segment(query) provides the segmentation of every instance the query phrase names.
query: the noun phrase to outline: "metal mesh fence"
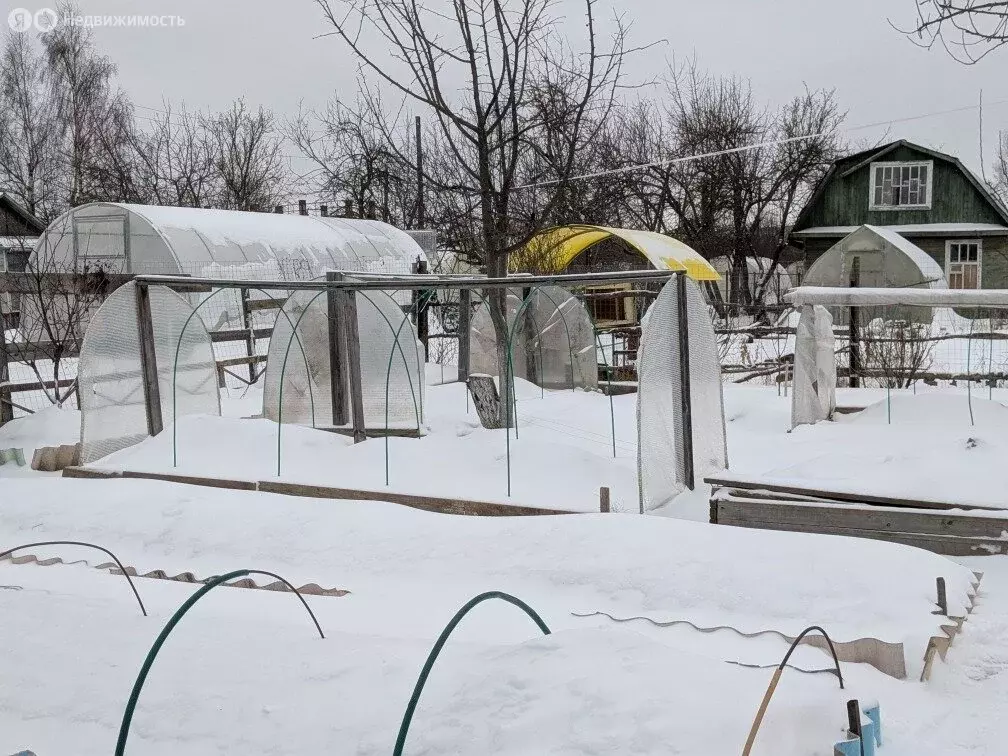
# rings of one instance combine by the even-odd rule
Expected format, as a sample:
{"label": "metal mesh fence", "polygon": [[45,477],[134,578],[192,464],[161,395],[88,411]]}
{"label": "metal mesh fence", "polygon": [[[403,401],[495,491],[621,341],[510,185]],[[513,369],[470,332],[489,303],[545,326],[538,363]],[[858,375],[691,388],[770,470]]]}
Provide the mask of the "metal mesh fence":
{"label": "metal mesh fence", "polygon": [[[130,282],[110,295],[92,318],[82,346],[78,376],[82,420],[81,437],[83,462],[88,463],[141,441],[149,435],[141,363],[135,284]],[[221,414],[213,356],[209,336],[202,322],[183,297],[163,287],[151,287],[150,300],[161,414],[166,426],[176,417],[191,414]]]}
{"label": "metal mesh fence", "polygon": [[695,480],[727,466],[722,389],[715,335],[705,302],[695,284],[686,280],[686,324],[680,323],[680,305],[676,282],[671,281],[665,285],[646,314],[642,328],[638,365],[637,419],[638,423],[638,470],[642,510],[648,511],[661,506],[684,491],[687,485],[686,454],[680,332],[685,324],[688,334],[690,435],[693,451],[693,472]]}

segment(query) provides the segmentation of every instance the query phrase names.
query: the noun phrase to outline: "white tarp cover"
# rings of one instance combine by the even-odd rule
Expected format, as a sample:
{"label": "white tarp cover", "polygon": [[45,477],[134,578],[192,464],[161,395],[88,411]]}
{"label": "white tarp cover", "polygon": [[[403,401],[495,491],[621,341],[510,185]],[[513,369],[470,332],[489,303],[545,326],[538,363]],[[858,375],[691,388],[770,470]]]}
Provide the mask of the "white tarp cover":
{"label": "white tarp cover", "polygon": [[47,255],[50,267],[69,272],[87,262],[117,272],[205,275],[229,277],[309,280],[329,270],[370,272],[409,273],[414,262],[426,259],[422,247],[405,232],[379,221],[311,216],[113,203],[92,203],[74,208],[52,222],[41,237],[35,252]]}
{"label": "white tarp cover", "polygon": [[[141,441],[149,435],[141,367],[135,283],[130,282],[112,293],[92,317],[82,344],[78,370],[81,417],[82,463],[88,463]],[[165,287],[153,286],[149,290],[163,427],[169,428],[176,417],[195,414],[220,415],[219,389],[211,341],[203,322],[182,297]]]}
{"label": "white tarp cover", "polygon": [[[554,389],[574,388],[593,389],[598,388],[598,368],[594,326],[586,308],[571,292],[556,286],[532,287],[525,301],[512,291],[507,293],[507,312],[511,349],[511,360],[514,377],[524,379],[542,387]],[[483,304],[473,313],[470,335],[470,371],[474,374],[498,375],[495,333],[487,304]]]}
{"label": "white tarp cover", "polygon": [[[328,298],[326,292],[298,291],[289,298],[277,318],[270,343],[263,393],[263,416],[271,420],[324,428],[333,426],[333,415],[329,342]],[[409,317],[387,292],[379,291],[359,291],[355,294],[360,345],[362,392],[365,426],[370,429],[393,429],[423,429],[423,351]],[[388,385],[388,404],[386,408],[386,381]],[[281,374],[283,400],[281,413]]]}
{"label": "white tarp cover", "polygon": [[[470,325],[470,374],[499,376],[495,330],[490,314],[488,303],[484,298],[473,312]],[[525,378],[527,374],[525,335],[521,330],[515,331],[514,326],[515,319],[523,300],[514,292],[508,290],[506,298],[507,322],[509,333],[515,332],[511,341],[512,349],[512,368],[516,377]]]}
{"label": "white tarp cover", "polygon": [[[638,422],[638,466],[641,506],[647,512],[667,503],[686,489],[683,441],[682,387],[679,351],[679,319],[677,284],[674,278],[665,285],[643,319],[638,364],[637,418]],[[701,484],[703,477],[727,468],[727,457],[721,377],[713,325],[704,299],[694,283],[686,279],[686,304],[689,344],[689,371],[694,473],[694,484]]]}
{"label": "white tarp cover", "polygon": [[572,293],[558,286],[533,287],[522,311],[519,327],[523,337],[514,349],[525,348],[526,375],[514,374],[518,377],[526,377],[536,385],[554,389],[573,388],[594,389],[598,387],[598,369],[594,327],[586,308]]}
{"label": "white tarp cover", "polygon": [[791,415],[792,428],[802,424],[813,424],[831,418],[836,406],[836,376],[835,343],[832,317],[827,309],[820,305],[806,305],[802,307],[796,334]]}

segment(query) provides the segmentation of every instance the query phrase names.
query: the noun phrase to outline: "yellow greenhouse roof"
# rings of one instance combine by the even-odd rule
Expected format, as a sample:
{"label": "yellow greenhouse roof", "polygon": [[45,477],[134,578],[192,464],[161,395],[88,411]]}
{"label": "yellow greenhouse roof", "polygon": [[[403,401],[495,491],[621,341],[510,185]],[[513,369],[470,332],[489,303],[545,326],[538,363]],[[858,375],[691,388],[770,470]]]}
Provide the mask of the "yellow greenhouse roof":
{"label": "yellow greenhouse roof", "polygon": [[512,255],[512,268],[534,268],[541,271],[555,273],[561,272],[585,249],[609,237],[618,237],[641,253],[658,270],[685,271],[689,277],[699,281],[708,280],[719,280],[719,274],[699,253],[675,238],[655,232],[579,224],[548,229],[535,236],[524,248]]}

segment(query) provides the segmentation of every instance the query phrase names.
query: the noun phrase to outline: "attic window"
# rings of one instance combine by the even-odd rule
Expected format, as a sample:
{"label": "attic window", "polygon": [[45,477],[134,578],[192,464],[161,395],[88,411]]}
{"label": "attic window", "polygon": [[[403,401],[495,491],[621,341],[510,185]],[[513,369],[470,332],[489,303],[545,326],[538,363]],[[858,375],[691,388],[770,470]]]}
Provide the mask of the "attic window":
{"label": "attic window", "polygon": [[933,167],[933,161],[922,162],[877,162],[871,164],[870,210],[930,209]]}

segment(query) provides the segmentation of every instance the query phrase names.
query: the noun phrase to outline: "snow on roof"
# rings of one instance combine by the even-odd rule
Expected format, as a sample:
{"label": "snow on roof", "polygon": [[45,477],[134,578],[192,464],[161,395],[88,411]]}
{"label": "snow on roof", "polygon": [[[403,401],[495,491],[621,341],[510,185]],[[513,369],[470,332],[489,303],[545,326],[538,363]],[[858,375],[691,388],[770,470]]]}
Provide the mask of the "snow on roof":
{"label": "snow on roof", "polygon": [[911,259],[931,285],[931,288],[945,288],[944,270],[934,259],[920,248],[896,232],[887,227],[879,227],[866,224],[863,228],[867,229],[883,239],[888,243]]}
{"label": "snow on roof", "polygon": [[10,250],[17,250],[21,251],[32,250],[37,240],[36,236],[0,236],[0,248]]}
{"label": "snow on roof", "polygon": [[[422,248],[406,233],[388,224],[371,220],[337,218],[180,207],[154,206],[114,203],[119,207],[144,217],[179,254],[185,245],[173,243],[193,232],[199,235],[213,258],[215,247],[240,247],[248,256],[247,247],[260,246],[276,256],[306,251],[331,257],[335,263],[364,263],[382,258],[398,257],[408,264],[425,257]],[[358,269],[342,264],[341,269]]]}
{"label": "snow on roof", "polygon": [[273,276],[281,275],[304,279],[316,277],[327,271],[410,273],[412,263],[426,258],[422,247],[405,232],[380,221],[267,213],[115,203],[89,203],[66,212],[48,226],[37,246],[56,259],[77,260],[76,245],[93,257],[124,260],[132,273],[182,273],[251,276],[256,269]]}
{"label": "snow on roof", "polygon": [[[990,235],[1008,235],[1008,227],[996,224],[972,223],[938,223],[934,224],[912,224],[877,226],[872,227],[878,229],[883,229],[907,236],[940,236],[961,234]],[[831,236],[845,236],[857,230],[861,226],[823,226],[794,231],[792,235],[798,237]]]}

